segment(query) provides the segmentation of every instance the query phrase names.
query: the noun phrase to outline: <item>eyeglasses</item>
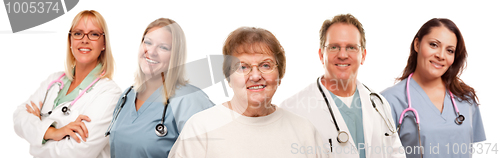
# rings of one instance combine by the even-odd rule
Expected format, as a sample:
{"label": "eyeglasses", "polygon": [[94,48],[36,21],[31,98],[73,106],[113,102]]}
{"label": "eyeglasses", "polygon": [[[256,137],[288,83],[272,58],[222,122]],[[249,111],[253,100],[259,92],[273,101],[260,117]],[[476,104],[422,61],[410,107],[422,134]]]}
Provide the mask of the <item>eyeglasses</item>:
{"label": "eyeglasses", "polygon": [[[330,44],[325,46],[328,53],[336,53],[340,52],[340,51],[342,47],[338,45],[334,44]],[[358,45],[348,45],[345,47],[345,51],[349,53],[356,53],[360,51],[358,50],[362,47]]]}
{"label": "eyeglasses", "polygon": [[98,40],[99,38],[100,40],[100,37],[105,35],[106,34],[95,31],[92,31],[86,34],[81,31],[75,31],[77,32],[72,32],[68,33],[74,38],[72,39],[79,40],[83,39],[84,36],[87,35],[88,39],[94,41]]}
{"label": "eyeglasses", "polygon": [[274,62],[270,61],[265,61],[263,62],[262,62],[258,65],[252,65],[245,63],[239,63],[236,68],[232,69],[237,73],[243,75],[248,75],[252,70],[253,66],[257,66],[257,69],[264,74],[273,72],[274,70],[277,66]]}

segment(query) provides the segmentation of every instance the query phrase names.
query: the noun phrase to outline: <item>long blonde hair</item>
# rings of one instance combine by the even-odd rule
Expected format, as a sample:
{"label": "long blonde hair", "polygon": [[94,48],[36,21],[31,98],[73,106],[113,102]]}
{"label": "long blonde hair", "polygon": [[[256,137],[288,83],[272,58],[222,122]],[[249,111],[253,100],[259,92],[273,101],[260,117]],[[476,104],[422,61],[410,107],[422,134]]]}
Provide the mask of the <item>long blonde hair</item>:
{"label": "long blonde hair", "polygon": [[[144,32],[141,42],[145,41],[144,40],[144,36],[152,29],[156,27],[160,27],[168,30],[172,35],[172,48],[168,70],[166,74],[165,78],[163,82],[164,92],[165,98],[167,99],[175,95],[175,90],[181,86],[187,85],[187,80],[185,74],[185,67],[184,67],[186,60],[186,41],[184,33],[180,26],[174,21],[170,19],[164,18],[160,18],[150,23]],[[142,71],[138,63],[138,68],[135,73],[135,78],[134,89],[138,92],[142,92],[145,88],[144,84],[146,80],[145,75]]]}
{"label": "long blonde hair", "polygon": [[[114,64],[115,64],[110,45],[109,34],[105,20],[99,12],[92,10],[84,10],[77,14],[73,20],[71,24],[70,32],[74,29],[80,20],[86,18],[90,20],[104,31],[105,50],[101,52],[100,56],[98,58],[98,62],[102,64],[102,67],[98,74],[100,75],[104,70],[105,72],[102,78],[112,79],[114,71]],[[65,71],[66,77],[72,81],[73,79],[73,68],[76,63],[76,58],[73,56],[71,48],[71,36],[68,32],[67,55],[65,65]]]}

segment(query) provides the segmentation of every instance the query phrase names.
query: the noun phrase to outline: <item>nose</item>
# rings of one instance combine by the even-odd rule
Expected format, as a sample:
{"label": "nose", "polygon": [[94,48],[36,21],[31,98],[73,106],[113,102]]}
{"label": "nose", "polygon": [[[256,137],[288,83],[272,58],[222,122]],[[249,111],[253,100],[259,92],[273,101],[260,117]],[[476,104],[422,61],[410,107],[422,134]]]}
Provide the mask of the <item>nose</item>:
{"label": "nose", "polygon": [[435,52],[435,56],[439,61],[444,60],[444,56],[445,54],[443,53],[446,53],[446,49],[442,49],[436,53]]}
{"label": "nose", "polygon": [[156,55],[157,47],[153,45],[148,46],[143,44],[144,53],[147,55],[151,56],[152,55]]}
{"label": "nose", "polygon": [[87,37],[89,36],[84,34],[82,40],[81,38],[82,43],[89,43],[90,41],[89,37]]}
{"label": "nose", "polygon": [[343,48],[341,48],[339,52],[337,54],[337,58],[341,60],[344,60],[348,58],[348,52]]}
{"label": "nose", "polygon": [[256,82],[262,79],[262,72],[259,71],[257,66],[252,66],[252,70],[251,71],[248,75],[249,75],[249,80]]}

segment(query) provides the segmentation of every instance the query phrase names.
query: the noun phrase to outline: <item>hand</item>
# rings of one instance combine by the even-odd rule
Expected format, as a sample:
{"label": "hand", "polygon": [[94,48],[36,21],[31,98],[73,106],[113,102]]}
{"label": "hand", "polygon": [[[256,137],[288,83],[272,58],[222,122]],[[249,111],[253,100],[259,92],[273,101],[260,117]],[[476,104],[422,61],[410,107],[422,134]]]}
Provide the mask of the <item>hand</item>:
{"label": "hand", "polygon": [[[31,113],[36,116],[41,120],[41,116],[40,113],[41,113],[37,105],[31,101],[31,105],[30,107],[27,103],[26,105],[26,109],[28,113]],[[42,102],[39,102],[40,106],[41,108],[42,106]]]}
{"label": "hand", "polygon": [[79,143],[81,142],[76,133],[79,133],[84,142],[85,140],[86,142],[86,138],[88,138],[88,130],[84,122],[81,122],[84,120],[88,122],[92,121],[91,120],[88,116],[84,115],[79,115],[77,119],[76,120],[61,128],[57,129],[53,127],[49,127],[46,132],[44,136],[44,139],[49,139],[57,141],[61,140],[65,137],[69,135]]}

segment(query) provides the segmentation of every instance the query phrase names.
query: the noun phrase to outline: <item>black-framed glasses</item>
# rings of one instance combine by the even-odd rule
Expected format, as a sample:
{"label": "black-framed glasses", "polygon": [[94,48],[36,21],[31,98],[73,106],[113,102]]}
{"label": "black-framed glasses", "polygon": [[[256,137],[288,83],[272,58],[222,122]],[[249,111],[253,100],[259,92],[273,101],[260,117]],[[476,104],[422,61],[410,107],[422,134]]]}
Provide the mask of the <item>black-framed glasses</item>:
{"label": "black-framed glasses", "polygon": [[106,34],[95,31],[91,31],[88,33],[86,33],[86,34],[81,31],[77,31],[73,32],[69,32],[69,34],[74,38],[72,39],[79,40],[83,39],[84,36],[87,35],[88,39],[94,41],[98,40],[99,38],[100,40],[100,37],[105,35]]}
{"label": "black-framed glasses", "polygon": [[254,66],[256,66],[259,71],[265,74],[273,72],[276,69],[277,65],[275,62],[269,61],[263,61],[257,65],[252,65],[242,62],[237,65],[236,66],[236,67],[232,69],[238,74],[244,75],[248,75],[252,70]]}
{"label": "black-framed glasses", "polygon": [[[339,51],[343,48],[342,47],[336,44],[330,44],[323,47],[326,47],[327,52],[330,53],[336,53],[341,52]],[[360,45],[348,45],[344,47],[345,51],[349,53],[355,53],[360,52],[358,51],[362,48],[361,47]]]}

